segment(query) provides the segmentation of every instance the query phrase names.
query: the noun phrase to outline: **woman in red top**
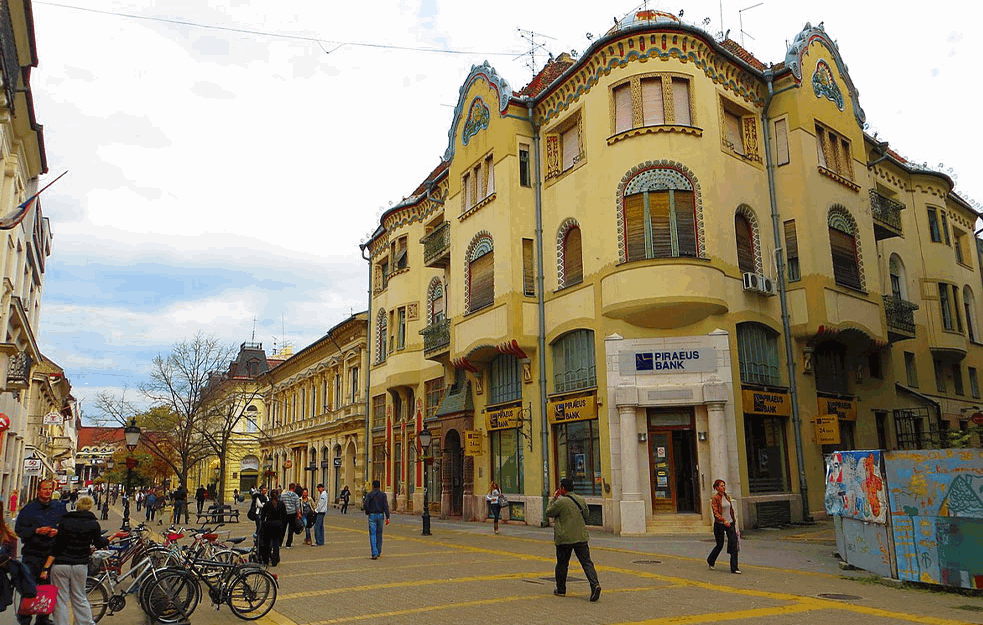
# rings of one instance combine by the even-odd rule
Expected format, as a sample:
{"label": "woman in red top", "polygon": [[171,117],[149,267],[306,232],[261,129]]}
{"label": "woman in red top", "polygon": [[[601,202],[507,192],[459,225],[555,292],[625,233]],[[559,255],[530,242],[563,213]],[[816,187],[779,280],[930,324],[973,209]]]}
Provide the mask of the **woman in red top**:
{"label": "woman in red top", "polygon": [[17,510],[18,496],[19,491],[16,489],[12,491],[12,492],[9,498],[9,511],[11,515],[16,514]]}
{"label": "woman in red top", "polygon": [[711,499],[711,506],[714,517],[713,531],[716,544],[708,556],[707,561],[709,568],[713,569],[717,558],[723,547],[725,533],[727,537],[727,551],[730,555],[730,568],[732,573],[741,574],[738,564],[739,541],[738,539],[736,517],[732,500],[726,492],[726,483],[719,479],[713,483],[713,487],[716,492]]}

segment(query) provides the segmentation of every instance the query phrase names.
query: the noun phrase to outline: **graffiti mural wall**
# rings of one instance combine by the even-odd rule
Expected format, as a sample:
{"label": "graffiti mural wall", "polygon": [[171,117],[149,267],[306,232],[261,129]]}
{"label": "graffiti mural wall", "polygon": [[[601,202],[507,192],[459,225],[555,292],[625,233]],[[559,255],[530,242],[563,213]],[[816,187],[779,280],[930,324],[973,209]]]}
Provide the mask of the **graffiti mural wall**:
{"label": "graffiti mural wall", "polygon": [[835,452],[827,457],[826,478],[825,507],[828,514],[872,523],[887,524],[887,502],[881,466],[882,451],[877,450]]}
{"label": "graffiti mural wall", "polygon": [[885,452],[884,456],[898,577],[903,580],[947,585],[968,588],[983,588],[983,449],[947,449]]}

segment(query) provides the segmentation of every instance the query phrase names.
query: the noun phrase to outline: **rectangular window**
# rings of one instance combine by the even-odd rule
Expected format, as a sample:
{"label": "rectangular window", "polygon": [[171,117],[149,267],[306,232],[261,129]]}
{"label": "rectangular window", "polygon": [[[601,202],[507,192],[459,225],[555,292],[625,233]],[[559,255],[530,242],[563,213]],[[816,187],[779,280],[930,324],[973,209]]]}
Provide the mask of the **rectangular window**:
{"label": "rectangular window", "polygon": [[576,162],[580,161],[580,145],[579,120],[575,120],[573,124],[561,133],[562,166],[561,171],[566,171],[572,168]]}
{"label": "rectangular window", "polygon": [[500,355],[492,361],[489,372],[489,404],[497,404],[521,400],[522,396],[522,384],[520,364],[517,358],[511,355]]}
{"label": "rectangular window", "polygon": [[774,417],[745,414],[745,433],[748,464],[748,488],[750,493],[779,492],[788,492],[789,487],[785,430],[786,418]]}
{"label": "rectangular window", "polygon": [[918,380],[915,354],[911,352],[904,352],[904,357],[906,373],[907,384],[912,387],[918,388]]}
{"label": "rectangular window", "polygon": [[350,389],[350,403],[355,403],[358,401],[359,393],[359,367],[353,365],[350,369],[350,381],[349,385]]}
{"label": "rectangular window", "polygon": [[519,175],[520,185],[526,187],[531,186],[531,173],[530,152],[530,148],[528,144],[519,144]]}
{"label": "rectangular window", "polygon": [[952,309],[953,316],[956,322],[956,328],[959,333],[964,333],[962,315],[958,303],[960,298],[959,295],[959,287],[954,285],[951,287],[952,291],[952,296],[950,300],[950,304],[953,310]]}
{"label": "rectangular window", "polygon": [[943,237],[945,244],[951,246],[951,242],[948,224],[948,220],[947,213],[944,209],[940,211],[941,222],[941,226]]}
{"label": "rectangular window", "polygon": [[336,374],[334,380],[334,394],[333,401],[334,409],[337,410],[341,408],[342,402],[342,378],[341,374]]}
{"label": "rectangular window", "polygon": [[522,437],[518,429],[504,429],[490,432],[491,479],[497,482],[504,493],[521,493],[523,480],[522,463],[523,450],[522,443]]}
{"label": "rectangular window", "polygon": [[962,374],[961,367],[958,363],[951,364],[951,374],[953,378],[954,386],[954,391],[956,395],[964,395],[965,393]]}
{"label": "rectangular window", "polygon": [[552,349],[554,373],[554,392],[560,393],[589,388],[596,386],[596,371],[594,347],[594,333],[590,330],[576,330],[565,335],[553,343]]}
{"label": "rectangular window", "polygon": [[395,337],[396,333],[395,312],[394,310],[390,310],[388,314],[388,348],[389,353],[394,353],[396,346],[396,342]]}
{"label": "rectangular window", "polygon": [[732,150],[738,154],[743,155],[746,153],[743,138],[741,117],[731,112],[724,110],[725,134],[726,141]]}
{"label": "rectangular window", "polygon": [[490,251],[471,261],[469,268],[470,292],[469,313],[491,305],[494,301],[494,252]]}
{"label": "rectangular window", "polygon": [[386,397],[384,393],[373,397],[372,402],[372,423],[373,427],[381,427],[385,426],[386,410]]}
{"label": "rectangular window", "polygon": [[[642,122],[645,126],[665,124],[665,112],[663,83],[660,77],[642,79],[640,82],[642,102]],[[628,95],[629,105],[628,115],[631,122],[630,95]]]}
{"label": "rectangular window", "polygon": [[472,193],[471,180],[471,175],[467,173],[462,176],[462,212],[471,208],[474,203],[474,197]]}
{"label": "rectangular window", "polygon": [[875,423],[878,441],[878,449],[888,449],[887,430],[887,419],[888,413],[883,411],[875,411]]}
{"label": "rectangular window", "polygon": [[957,262],[965,266],[969,266],[971,257],[968,247],[968,238],[967,233],[955,228],[952,229],[955,256],[956,255]]}
{"label": "rectangular window", "polygon": [[599,439],[598,420],[588,420],[555,425],[554,430],[555,451],[557,471],[555,475],[568,477],[574,481],[574,492],[582,495],[593,496],[602,496],[601,450]]}
{"label": "rectangular window", "polygon": [[399,307],[397,313],[397,326],[396,345],[396,349],[401,350],[405,348],[406,330],[406,307]]}
{"label": "rectangular window", "polygon": [[445,381],[443,377],[439,377],[425,382],[425,418],[429,419],[436,416],[436,412],[443,397],[445,386]]}
{"label": "rectangular window", "polygon": [[970,385],[971,394],[973,398],[980,399],[980,392],[977,369],[974,367],[968,367],[968,374]]}
{"label": "rectangular window", "polygon": [[817,124],[816,128],[817,150],[819,165],[848,179],[853,179],[853,172],[850,142],[829,129]]}
{"label": "rectangular window", "polygon": [[949,286],[947,283],[938,283],[940,307],[941,316],[943,324],[944,330],[955,331],[955,326],[952,313]]}
{"label": "rectangular window", "polygon": [[393,266],[393,270],[399,270],[407,267],[407,236],[403,236],[394,241],[391,246],[392,250]]}
{"label": "rectangular window", "polygon": [[695,199],[692,191],[670,190],[666,191],[647,191],[626,197],[624,204],[626,225],[627,255],[629,261],[651,258],[686,257],[695,257],[697,253],[695,213]]}
{"label": "rectangular window", "polygon": [[942,240],[941,233],[939,225],[937,209],[930,207],[928,209],[928,217],[931,241],[936,242],[941,242]]}
{"label": "rectangular window", "polygon": [[837,284],[860,290],[862,289],[857,257],[855,235],[846,233],[831,226],[828,230],[829,235],[834,273],[834,278]]}
{"label": "rectangular window", "polygon": [[692,125],[692,120],[690,106],[690,84],[688,79],[673,77],[671,82],[673,101],[673,110],[675,117],[674,122],[678,125]]}
{"label": "rectangular window", "polygon": [[776,121],[774,126],[775,148],[775,159],[776,167],[790,163],[790,158],[788,140],[788,127],[786,119],[781,119]]}
{"label": "rectangular window", "polygon": [[534,241],[531,239],[522,238],[523,280],[523,293],[527,296],[535,296],[535,274],[534,269],[535,265],[534,260]]}
{"label": "rectangular window", "polygon": [[799,252],[798,248],[796,228],[794,220],[784,221],[784,228],[788,277],[788,281],[796,281],[800,279]]}
{"label": "rectangular window", "polygon": [[495,193],[495,180],[493,155],[489,155],[485,158],[484,167],[485,191],[485,197],[489,196]]}
{"label": "rectangular window", "polygon": [[868,355],[868,367],[871,378],[882,379],[883,375],[881,363],[881,356],[879,352],[875,352]]}
{"label": "rectangular window", "polygon": [[378,266],[377,279],[378,277],[377,283],[381,289],[387,288],[390,275],[390,268],[388,256],[380,262]]}
{"label": "rectangular window", "polygon": [[780,372],[778,348],[778,334],[765,326],[754,323],[742,323],[737,325],[737,335],[739,362],[741,381],[748,384],[757,384],[773,386],[781,385],[782,380]]}
{"label": "rectangular window", "polygon": [[941,361],[937,359],[933,359],[934,370],[936,383],[936,390],[943,393],[947,392],[944,367]]}
{"label": "rectangular window", "polygon": [[[633,113],[630,83],[624,83],[613,90],[614,103],[615,109],[615,133],[623,132],[633,128]],[[657,81],[660,88],[661,90],[661,81]]]}
{"label": "rectangular window", "polygon": [[385,444],[383,440],[373,441],[372,452],[372,479],[377,480],[385,487],[386,482],[385,467],[385,461],[386,457],[385,448]]}

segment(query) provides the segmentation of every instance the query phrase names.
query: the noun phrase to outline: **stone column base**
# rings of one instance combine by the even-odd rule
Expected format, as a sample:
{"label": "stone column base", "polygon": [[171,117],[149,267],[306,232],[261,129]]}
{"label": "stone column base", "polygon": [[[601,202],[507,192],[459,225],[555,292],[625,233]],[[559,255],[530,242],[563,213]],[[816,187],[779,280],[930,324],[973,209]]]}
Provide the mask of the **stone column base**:
{"label": "stone column base", "polygon": [[621,528],[620,535],[644,535],[647,529],[646,520],[646,506],[643,500],[636,501],[620,501]]}

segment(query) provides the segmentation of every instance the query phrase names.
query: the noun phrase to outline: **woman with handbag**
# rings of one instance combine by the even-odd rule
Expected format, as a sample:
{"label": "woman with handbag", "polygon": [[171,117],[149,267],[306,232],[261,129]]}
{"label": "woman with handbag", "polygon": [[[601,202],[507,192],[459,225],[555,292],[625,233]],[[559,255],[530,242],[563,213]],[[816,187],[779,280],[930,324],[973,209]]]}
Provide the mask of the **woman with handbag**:
{"label": "woman with handbag", "polygon": [[315,508],[316,504],[310,496],[308,489],[302,489],[301,502],[301,509],[303,517],[306,534],[304,544],[309,545],[313,545],[311,533],[316,517]]}
{"label": "woman with handbag", "polygon": [[75,625],[95,625],[86,593],[86,580],[92,547],[101,548],[108,545],[108,540],[102,536],[100,524],[91,510],[95,502],[89,495],[78,498],[75,510],[65,514],[58,523],[54,546],[41,572],[41,579],[46,582],[50,576],[51,584],[58,588],[62,599],[55,602],[54,617],[54,625],[69,625],[69,600],[75,616]]}
{"label": "woman with handbag", "polygon": [[708,556],[707,561],[710,569],[714,569],[716,560],[723,547],[725,534],[727,538],[727,551],[730,556],[730,573],[741,574],[738,564],[739,542],[739,533],[737,527],[736,516],[733,503],[730,496],[726,491],[726,484],[724,480],[718,479],[713,484],[715,493],[711,499],[711,507],[714,518],[713,532],[716,544]]}
{"label": "woman with handbag", "polygon": [[500,489],[499,485],[494,480],[490,483],[488,492],[486,495],[486,499],[489,503],[491,513],[493,520],[494,533],[499,535],[499,528],[500,514],[505,498]]}
{"label": "woman with handbag", "polygon": [[285,529],[289,529],[287,514],[284,503],[280,499],[280,493],[274,490],[270,494],[270,498],[261,508],[259,522],[261,528],[260,533],[261,538],[259,555],[261,563],[276,567],[280,561],[280,544],[283,538]]}

